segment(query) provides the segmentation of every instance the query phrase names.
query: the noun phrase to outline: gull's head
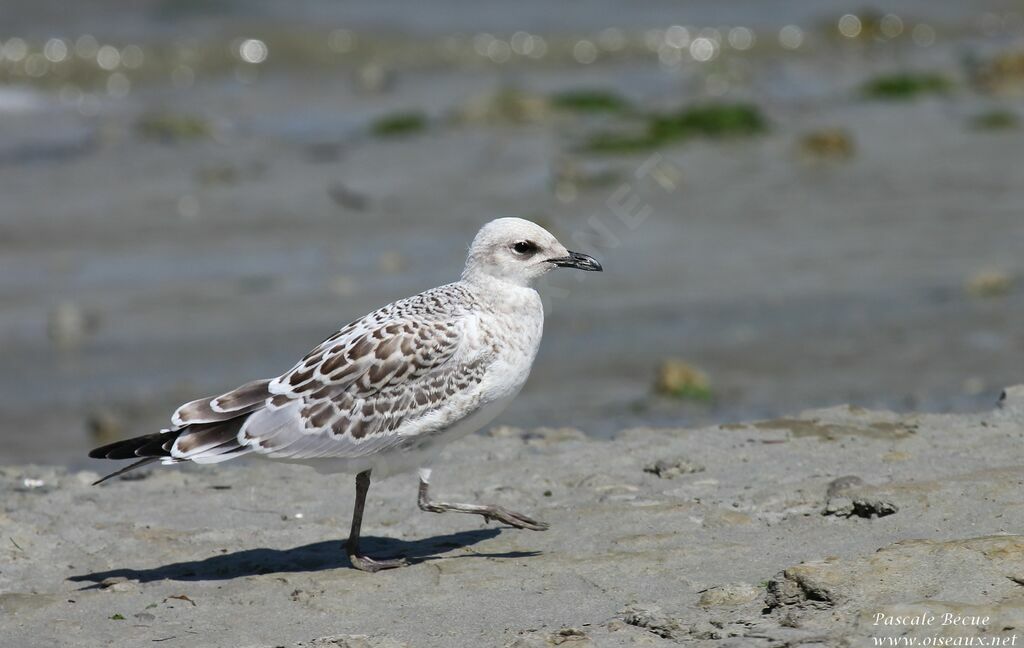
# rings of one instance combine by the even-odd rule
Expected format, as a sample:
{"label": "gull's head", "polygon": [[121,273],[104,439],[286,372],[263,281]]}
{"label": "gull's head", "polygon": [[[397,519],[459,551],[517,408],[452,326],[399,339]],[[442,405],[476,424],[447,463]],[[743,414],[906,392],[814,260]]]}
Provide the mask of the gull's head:
{"label": "gull's head", "polygon": [[551,233],[533,222],[518,218],[500,218],[483,225],[471,244],[463,276],[466,280],[478,277],[492,277],[519,285],[526,285],[556,267],[566,267],[589,271],[602,271],[602,266],[593,257],[566,249]]}

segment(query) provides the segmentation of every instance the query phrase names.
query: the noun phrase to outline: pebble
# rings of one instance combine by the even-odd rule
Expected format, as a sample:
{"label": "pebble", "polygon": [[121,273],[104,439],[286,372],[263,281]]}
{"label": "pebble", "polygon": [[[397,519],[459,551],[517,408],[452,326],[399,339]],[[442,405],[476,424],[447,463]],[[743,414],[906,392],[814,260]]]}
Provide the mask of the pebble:
{"label": "pebble", "polygon": [[634,603],[629,605],[619,612],[626,624],[646,629],[662,638],[672,638],[682,633],[682,626],[676,620],[664,613],[659,605]]}
{"label": "pebble", "polygon": [[72,302],[66,301],[58,304],[49,312],[47,329],[49,338],[59,349],[71,349],[80,345],[87,332],[87,319],[80,307]]}
{"label": "pebble", "polygon": [[741,605],[758,599],[762,593],[760,589],[750,584],[740,582],[720,585],[709,588],[702,593],[699,600],[699,604],[704,607]]}
{"label": "pebble", "polygon": [[704,471],[705,467],[700,464],[683,457],[671,459],[660,459],[648,464],[643,468],[644,472],[651,473],[662,479],[672,479],[685,474],[690,474]]}
{"label": "pebble", "polygon": [[827,501],[822,514],[843,517],[859,517],[871,519],[891,515],[899,511],[899,507],[894,503],[884,498],[880,498],[868,492],[862,492],[858,489],[866,487],[865,482],[859,477],[851,475],[838,478],[830,482],[826,493]]}

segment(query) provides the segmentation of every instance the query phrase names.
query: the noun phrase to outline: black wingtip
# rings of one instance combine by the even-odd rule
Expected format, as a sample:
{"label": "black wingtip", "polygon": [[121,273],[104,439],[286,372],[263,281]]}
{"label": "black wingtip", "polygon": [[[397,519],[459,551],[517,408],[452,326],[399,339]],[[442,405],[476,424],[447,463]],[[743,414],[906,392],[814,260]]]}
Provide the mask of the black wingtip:
{"label": "black wingtip", "polygon": [[181,434],[181,430],[167,430],[159,433],[149,434],[114,442],[91,450],[88,454],[89,458],[100,459],[134,459],[138,457],[170,457],[170,451],[169,444]]}

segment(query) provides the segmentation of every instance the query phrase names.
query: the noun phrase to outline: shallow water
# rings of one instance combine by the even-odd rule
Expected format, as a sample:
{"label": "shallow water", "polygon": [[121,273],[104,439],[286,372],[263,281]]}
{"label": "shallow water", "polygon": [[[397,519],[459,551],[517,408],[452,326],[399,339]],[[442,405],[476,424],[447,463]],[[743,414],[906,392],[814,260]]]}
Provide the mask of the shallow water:
{"label": "shallow water", "polygon": [[[8,78],[0,93],[0,420],[6,461],[77,461],[92,443],[85,422],[96,410],[112,411],[125,435],[159,429],[176,403],[281,371],[339,325],[388,301],[458,277],[468,240],[482,222],[504,214],[535,218],[603,261],[607,272],[578,278],[562,273],[542,289],[550,306],[545,341],[531,381],[501,422],[517,425],[574,425],[601,437],[632,425],[675,425],[765,417],[838,402],[953,411],[989,406],[1004,384],[1020,382],[1023,325],[1020,129],[985,133],[969,127],[970,117],[995,105],[1024,114],[1019,96],[992,96],[968,83],[964,53],[982,56],[1022,37],[1014,3],[892,3],[909,26],[927,21],[939,36],[925,48],[905,36],[888,42],[844,42],[821,25],[856,6],[837,2],[787,3],[783,12],[759,3],[626,3],[573,4],[554,17],[545,4],[485,5],[448,2],[419,13],[400,3],[308,3],[285,17],[277,3],[220,3],[210,14],[153,2],[138,13],[119,12],[117,3],[92,2],[65,12],[52,2],[7,8],[8,27],[32,42],[84,33],[153,50],[180,37],[169,25],[189,26],[189,37],[222,52],[237,34],[265,33],[271,56],[260,68],[195,61],[193,83],[177,87],[170,82],[171,59],[148,58],[124,98],[83,83],[76,96],[49,79]],[[634,31],[675,24],[755,26],[761,45],[746,53],[726,52],[706,66],[691,60],[666,68],[652,53],[605,57],[587,66],[562,58],[499,64],[465,57],[392,63],[380,89],[357,82],[362,59],[325,64],[309,53],[275,57],[278,30],[322,40],[339,25],[401,51],[429,50],[446,35],[491,30],[504,39],[520,29],[546,34],[553,49],[611,25]],[[636,175],[646,156],[588,157],[577,152],[578,139],[616,118],[545,116],[527,122],[453,120],[473,100],[510,85],[533,97],[574,87],[614,89],[646,109],[665,109],[699,100],[748,100],[762,107],[771,127],[753,139],[683,142],[657,151],[676,188]],[[857,87],[879,71],[937,68],[957,81],[954,92],[905,102],[867,102]],[[709,404],[652,397],[655,368],[667,357],[681,357],[708,372],[715,397]],[[153,112],[201,116],[213,135],[167,143],[142,136],[136,121]],[[803,132],[841,126],[855,141],[851,160],[807,162],[796,149]],[[386,141],[366,135],[373,118],[399,110],[422,110],[433,121],[424,134]],[[631,229],[608,206],[622,185],[651,211],[644,224]],[[964,285],[987,268],[1010,278],[1010,289],[992,298],[973,297]],[[81,319],[64,348],[47,335],[63,302]],[[777,47],[778,25],[802,24],[807,43],[793,53]],[[584,170],[569,195],[555,190],[569,166]],[[333,201],[339,185],[362,207]],[[612,235],[594,236],[593,217]]]}

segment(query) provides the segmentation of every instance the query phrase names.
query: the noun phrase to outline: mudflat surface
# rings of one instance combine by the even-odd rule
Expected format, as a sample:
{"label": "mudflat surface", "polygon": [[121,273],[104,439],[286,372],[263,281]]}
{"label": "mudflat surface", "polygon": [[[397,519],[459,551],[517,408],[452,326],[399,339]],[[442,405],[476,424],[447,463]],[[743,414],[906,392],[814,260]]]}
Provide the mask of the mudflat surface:
{"label": "mudflat surface", "polygon": [[436,496],[455,501],[490,501],[534,515],[552,524],[546,533],[489,526],[472,515],[420,513],[415,504],[415,477],[400,476],[372,484],[364,527],[366,549],[381,556],[405,554],[411,566],[371,575],[353,570],[342,552],[354,489],[349,476],[323,477],[306,468],[259,462],[194,470],[161,468],[92,488],[96,474],[42,466],[6,466],[0,472],[5,495],[0,520],[0,633],[11,646],[537,646],[730,645],[871,645],[872,637],[1013,636],[1024,624],[1024,466],[1017,451],[1024,435],[1024,388],[1014,388],[1000,408],[971,415],[896,414],[844,406],[778,419],[697,429],[639,428],[620,431],[613,440],[591,440],[583,430],[496,428],[447,448],[433,480]]}

